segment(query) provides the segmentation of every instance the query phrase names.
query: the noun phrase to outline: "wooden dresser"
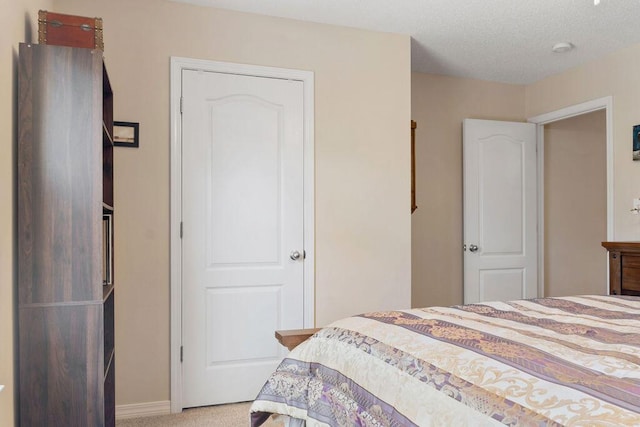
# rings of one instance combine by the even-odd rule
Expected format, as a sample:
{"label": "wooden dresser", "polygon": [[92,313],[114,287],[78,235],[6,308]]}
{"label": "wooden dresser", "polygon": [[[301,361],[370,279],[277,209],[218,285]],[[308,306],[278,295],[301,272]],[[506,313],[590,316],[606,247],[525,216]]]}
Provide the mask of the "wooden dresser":
{"label": "wooden dresser", "polygon": [[602,246],[608,250],[609,254],[610,295],[629,295],[640,296],[640,242],[602,242]]}

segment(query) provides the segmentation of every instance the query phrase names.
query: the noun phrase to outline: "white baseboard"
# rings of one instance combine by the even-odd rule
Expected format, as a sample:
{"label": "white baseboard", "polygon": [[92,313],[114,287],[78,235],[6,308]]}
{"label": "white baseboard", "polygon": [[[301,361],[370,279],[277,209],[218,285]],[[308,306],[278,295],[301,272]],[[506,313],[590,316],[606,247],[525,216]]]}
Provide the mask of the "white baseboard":
{"label": "white baseboard", "polygon": [[140,403],[136,404],[120,405],[116,406],[116,419],[124,419],[141,417],[163,415],[171,414],[170,401],[159,401],[157,402]]}

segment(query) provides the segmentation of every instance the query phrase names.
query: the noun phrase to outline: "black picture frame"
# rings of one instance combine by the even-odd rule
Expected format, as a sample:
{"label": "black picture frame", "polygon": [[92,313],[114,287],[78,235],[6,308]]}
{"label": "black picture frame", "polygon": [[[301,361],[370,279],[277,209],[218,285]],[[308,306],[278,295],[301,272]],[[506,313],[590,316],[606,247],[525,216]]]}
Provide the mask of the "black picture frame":
{"label": "black picture frame", "polygon": [[139,147],[139,123],[132,122],[128,122],[114,121],[113,132],[113,138],[114,146],[137,148]]}
{"label": "black picture frame", "polygon": [[636,125],[634,126],[633,127],[633,140],[632,138],[633,144],[633,160],[636,161],[640,160],[640,125]]}

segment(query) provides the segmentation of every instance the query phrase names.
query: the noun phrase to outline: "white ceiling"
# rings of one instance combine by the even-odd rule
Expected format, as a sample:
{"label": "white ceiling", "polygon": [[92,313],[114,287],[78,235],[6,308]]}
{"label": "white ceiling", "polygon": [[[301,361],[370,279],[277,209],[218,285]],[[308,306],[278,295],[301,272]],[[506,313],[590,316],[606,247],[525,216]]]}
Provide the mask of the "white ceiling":
{"label": "white ceiling", "polygon": [[[232,10],[386,32],[409,34],[412,39],[412,70],[421,72],[473,78],[509,83],[528,84],[623,48],[640,42],[640,0],[602,0],[596,7],[593,0],[173,0],[181,2]],[[553,54],[551,49],[554,43],[566,41],[575,44],[575,49],[565,54]]]}

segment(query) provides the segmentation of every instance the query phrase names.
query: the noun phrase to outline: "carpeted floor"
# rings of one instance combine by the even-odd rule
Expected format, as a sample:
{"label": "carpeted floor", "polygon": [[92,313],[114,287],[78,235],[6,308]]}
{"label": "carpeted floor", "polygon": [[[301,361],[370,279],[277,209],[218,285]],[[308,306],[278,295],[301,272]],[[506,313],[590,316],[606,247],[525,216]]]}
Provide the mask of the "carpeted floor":
{"label": "carpeted floor", "polygon": [[[249,426],[249,410],[251,403],[243,403],[213,406],[198,408],[186,409],[180,414],[175,414],[151,417],[138,418],[119,420],[116,423],[116,427],[198,427],[202,426],[211,427],[245,427]],[[283,427],[285,423],[274,421],[270,419],[262,426],[267,427]]]}

